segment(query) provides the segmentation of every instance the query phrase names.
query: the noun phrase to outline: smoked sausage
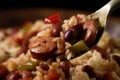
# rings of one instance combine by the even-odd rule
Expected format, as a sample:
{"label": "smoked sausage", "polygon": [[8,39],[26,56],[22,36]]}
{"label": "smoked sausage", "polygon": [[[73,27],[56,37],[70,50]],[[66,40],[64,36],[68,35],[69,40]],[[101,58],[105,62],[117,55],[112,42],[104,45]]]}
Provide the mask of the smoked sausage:
{"label": "smoked sausage", "polygon": [[83,25],[84,29],[84,39],[83,39],[88,46],[90,47],[94,42],[97,36],[98,30],[98,28],[94,20],[90,20],[84,23],[86,24]]}
{"label": "smoked sausage", "polygon": [[29,47],[31,53],[33,57],[33,58],[45,60],[51,57],[52,55],[52,53],[53,55],[57,47],[56,43],[52,41],[53,37],[49,37],[45,36],[43,37],[39,37],[34,40],[30,42]]}

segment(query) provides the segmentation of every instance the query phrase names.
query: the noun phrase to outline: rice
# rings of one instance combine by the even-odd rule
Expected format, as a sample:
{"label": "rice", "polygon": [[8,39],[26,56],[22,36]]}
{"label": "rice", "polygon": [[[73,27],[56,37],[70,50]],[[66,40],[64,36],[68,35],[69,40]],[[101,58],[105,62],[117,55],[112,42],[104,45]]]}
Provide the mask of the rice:
{"label": "rice", "polygon": [[[80,33],[73,36],[73,38],[71,36],[73,35],[68,36],[70,40],[75,39],[72,41],[66,41],[65,37],[67,32],[71,29],[71,31],[75,32],[73,27],[77,27],[77,29],[84,25],[89,20],[86,15],[82,14],[75,15],[73,16],[69,19],[62,21],[64,22],[62,25],[60,20],[59,19],[58,14],[54,14],[53,16],[57,16],[57,20],[56,20],[52,19],[53,21],[50,22],[52,16],[48,17],[47,20],[48,21],[38,20],[27,28],[29,29],[25,31],[23,26],[29,25],[27,24],[26,24],[21,27],[17,29],[9,28],[4,31],[1,31],[0,34],[0,64],[3,65],[5,70],[8,70],[8,73],[2,72],[0,72],[0,79],[4,80],[8,80],[12,77],[10,76],[20,77],[16,79],[27,80],[25,79],[32,80],[95,80],[99,79],[100,80],[112,78],[110,79],[115,80],[119,80],[120,78],[120,62],[119,64],[120,56],[120,51],[119,53],[120,48],[115,46],[114,41],[113,43],[112,39],[108,33],[109,32],[104,32],[104,33],[99,42],[97,45],[85,53],[80,52],[78,53],[75,52],[71,49],[75,43],[80,42],[75,40],[78,40],[74,38],[77,38],[81,40],[80,36],[74,37],[77,35],[82,34],[80,31]],[[87,28],[86,27],[81,29],[83,30]],[[59,34],[55,33],[59,31]],[[2,78],[1,75],[5,75]],[[6,33],[8,35],[3,35]],[[2,70],[4,69],[0,69],[0,71]],[[68,34],[70,34],[69,31]],[[84,38],[83,39],[85,42]],[[44,47],[39,47],[42,46]],[[15,75],[17,74],[18,76]]]}

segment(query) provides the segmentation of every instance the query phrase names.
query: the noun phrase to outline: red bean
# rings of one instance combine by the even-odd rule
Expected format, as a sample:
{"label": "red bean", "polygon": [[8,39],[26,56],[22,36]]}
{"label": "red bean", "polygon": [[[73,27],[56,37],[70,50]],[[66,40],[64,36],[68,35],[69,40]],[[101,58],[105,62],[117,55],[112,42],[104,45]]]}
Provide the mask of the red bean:
{"label": "red bean", "polygon": [[97,46],[95,46],[91,49],[96,50],[99,52],[100,52],[100,53],[102,57],[102,58],[106,59],[110,59],[110,57],[106,50],[106,49],[101,48]]}
{"label": "red bean", "polygon": [[42,67],[42,69],[47,71],[48,69],[49,71],[49,66],[47,64],[42,63],[38,66],[40,66],[41,69]]}
{"label": "red bean", "polygon": [[87,65],[83,67],[83,71],[87,73],[88,74],[90,78],[96,77],[96,73],[95,75],[94,70],[91,66]]}
{"label": "red bean", "polygon": [[52,28],[52,35],[55,37],[59,37],[60,35],[60,31],[62,30],[60,26],[58,25],[53,25]]}
{"label": "red bean", "polygon": [[45,80],[59,80],[60,76],[60,75],[57,71],[53,69],[49,69],[47,73],[46,78]]}
{"label": "red bean", "polygon": [[120,56],[116,55],[114,55],[113,54],[112,59],[116,61],[119,66],[120,66]]}
{"label": "red bean", "polygon": [[25,70],[23,71],[15,71],[10,73],[6,78],[6,80],[32,80],[32,75],[29,71]]}
{"label": "red bean", "polygon": [[62,68],[62,69],[65,74],[66,79],[67,78],[71,75],[69,75],[69,71],[70,67],[74,66],[68,61],[63,61],[62,63],[61,61],[60,68]]}
{"label": "red bean", "polygon": [[64,37],[65,41],[71,42],[74,43],[79,40],[81,39],[82,35],[83,29],[82,25],[78,25],[80,24],[76,25],[72,27],[66,31]]}
{"label": "red bean", "polygon": [[18,71],[14,71],[16,72],[12,72],[7,76],[6,80],[19,80],[17,79],[21,78],[21,76]]}
{"label": "red bean", "polygon": [[0,80],[4,80],[4,79],[7,75],[9,72],[6,67],[0,64]]}
{"label": "red bean", "polygon": [[74,38],[72,37],[73,35],[73,30],[71,28],[69,31],[68,29],[65,33],[64,38],[65,36],[65,41],[70,41]]}
{"label": "red bean", "polygon": [[26,70],[25,70],[21,72],[22,78],[31,78],[32,76],[31,72],[30,72]]}

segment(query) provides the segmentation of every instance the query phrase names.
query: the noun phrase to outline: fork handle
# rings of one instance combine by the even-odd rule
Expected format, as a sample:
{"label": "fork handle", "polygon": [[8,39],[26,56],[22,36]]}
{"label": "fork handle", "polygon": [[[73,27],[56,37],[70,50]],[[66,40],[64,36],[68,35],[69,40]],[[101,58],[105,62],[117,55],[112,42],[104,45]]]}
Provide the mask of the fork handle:
{"label": "fork handle", "polygon": [[109,12],[113,12],[112,11],[120,6],[120,0],[112,0],[108,2],[107,5],[110,5],[111,9],[111,11]]}

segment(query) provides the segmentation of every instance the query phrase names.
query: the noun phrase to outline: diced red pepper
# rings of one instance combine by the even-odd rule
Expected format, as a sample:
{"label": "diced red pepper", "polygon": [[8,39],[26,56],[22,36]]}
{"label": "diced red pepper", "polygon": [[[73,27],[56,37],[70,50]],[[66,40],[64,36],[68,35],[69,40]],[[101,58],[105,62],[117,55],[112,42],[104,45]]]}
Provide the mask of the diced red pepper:
{"label": "diced red pepper", "polygon": [[52,15],[47,18],[44,19],[45,23],[48,23],[57,24],[61,23],[60,15],[57,13],[56,13]]}

